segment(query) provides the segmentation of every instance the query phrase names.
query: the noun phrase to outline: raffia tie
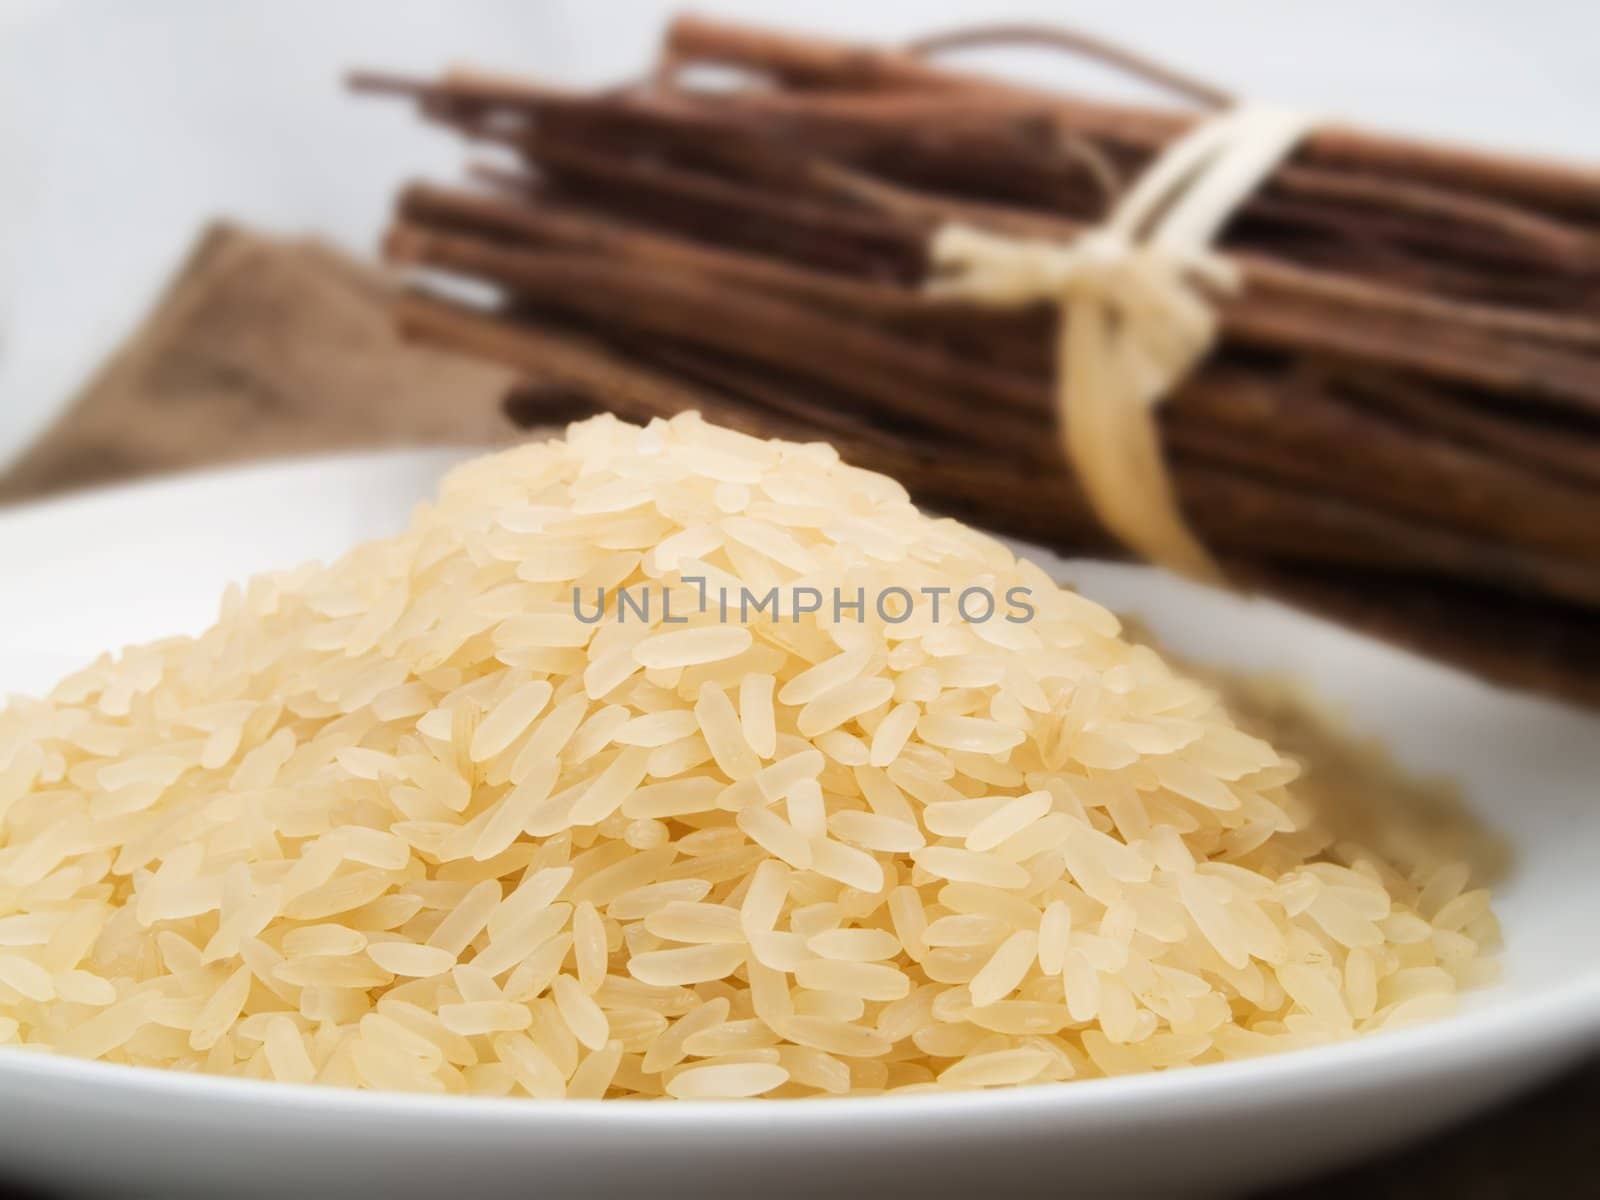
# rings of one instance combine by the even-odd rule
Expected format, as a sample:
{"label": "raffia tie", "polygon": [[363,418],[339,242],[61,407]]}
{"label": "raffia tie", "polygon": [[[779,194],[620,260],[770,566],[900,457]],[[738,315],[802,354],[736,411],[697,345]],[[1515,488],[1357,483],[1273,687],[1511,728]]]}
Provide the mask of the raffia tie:
{"label": "raffia tie", "polygon": [[1212,296],[1237,290],[1240,272],[1211,246],[1228,219],[1292,150],[1313,123],[1307,115],[1248,105],[1209,118],[1172,144],[1139,179],[1103,225],[1068,243],[1005,236],[955,223],[938,229],[931,244],[932,293],[989,306],[1019,307],[1051,300],[1059,305],[1056,402],[1065,451],[1099,519],[1121,541],[1144,558],[1192,577],[1219,581],[1222,572],[1182,516],[1160,442],[1155,410],[1211,350],[1220,327]]}

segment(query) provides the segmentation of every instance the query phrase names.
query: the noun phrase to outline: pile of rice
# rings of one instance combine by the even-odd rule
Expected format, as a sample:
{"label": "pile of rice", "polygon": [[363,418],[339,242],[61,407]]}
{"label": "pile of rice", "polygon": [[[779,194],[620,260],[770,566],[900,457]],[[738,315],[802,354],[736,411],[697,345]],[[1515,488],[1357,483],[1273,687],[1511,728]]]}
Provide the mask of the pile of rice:
{"label": "pile of rice", "polygon": [[[120,1063],[352,1087],[546,1097],[777,1097],[1031,1084],[1209,1063],[1330,1041],[1446,1013],[1459,988],[1482,977],[1496,933],[1486,894],[1449,863],[1409,876],[1308,829],[1291,762],[1236,727],[1211,693],[1120,636],[1117,620],[981,533],[918,513],[894,481],[843,465],[829,446],[760,442],[689,416],[641,429],[607,418],[458,469],[402,536],[231,591],[207,633],[130,649],[0,713],[0,1042]],[[876,610],[879,591],[1029,589],[1029,622]],[[868,596],[865,612],[762,613],[727,621],[699,590],[800,586]],[[618,586],[671,589],[675,625],[615,611]]]}

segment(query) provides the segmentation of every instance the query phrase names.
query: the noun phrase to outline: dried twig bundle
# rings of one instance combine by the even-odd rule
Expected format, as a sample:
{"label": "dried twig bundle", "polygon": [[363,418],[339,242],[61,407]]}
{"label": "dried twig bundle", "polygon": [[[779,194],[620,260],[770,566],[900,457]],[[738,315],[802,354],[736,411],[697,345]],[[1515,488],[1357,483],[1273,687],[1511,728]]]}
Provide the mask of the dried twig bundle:
{"label": "dried twig bundle", "polygon": [[[929,54],[998,35],[1050,40],[1038,30],[993,30],[883,51],[684,17],[669,32],[660,71],[642,85],[583,95],[528,81],[455,73],[433,83],[362,73],[355,86],[414,96],[426,116],[516,153],[520,168],[478,167],[476,189],[414,185],[402,195],[386,246],[391,259],[499,285],[507,301],[494,312],[419,294],[403,301],[399,318],[415,335],[512,363],[565,406],[576,393],[633,418],[698,407],[714,420],[774,436],[828,438],[862,465],[896,474],[927,504],[1072,552],[1116,553],[1066,466],[1055,435],[1053,314],[985,309],[927,294],[931,234],[955,219],[1006,233],[1071,240],[1100,219],[1121,188],[1193,120],[1182,112],[1120,106],[1034,90],[933,65]],[[1331,127],[1316,131],[1231,222],[1220,247],[1242,270],[1243,290],[1220,302],[1224,343],[1163,410],[1162,431],[1186,516],[1233,578],[1510,683],[1600,703],[1600,171],[1489,155]],[[686,67],[733,67],[753,77],[745,88],[694,87]],[[1136,61],[1135,65],[1205,105],[1227,97]]]}

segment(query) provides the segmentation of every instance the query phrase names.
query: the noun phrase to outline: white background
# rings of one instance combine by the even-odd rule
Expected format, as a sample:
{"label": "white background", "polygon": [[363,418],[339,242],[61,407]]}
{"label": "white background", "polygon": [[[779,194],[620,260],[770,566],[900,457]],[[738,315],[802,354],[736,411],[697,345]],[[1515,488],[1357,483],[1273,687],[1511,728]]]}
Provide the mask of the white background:
{"label": "white background", "polygon": [[[530,70],[555,79],[596,83],[635,73],[646,63],[672,4],[666,0],[98,0],[0,0],[0,462],[41,426],[138,318],[207,217],[226,214],[282,233],[316,231],[362,253],[374,245],[392,192],[409,175],[452,176],[463,155],[456,142],[421,125],[405,105],[343,95],[340,73],[355,64],[428,71],[455,63]],[[897,37],[977,20],[1043,18],[1118,38],[1245,94],[1394,128],[1596,160],[1600,155],[1600,0],[1066,0],[996,4],[973,0],[819,0],[806,4],[710,0],[710,11],[853,35]],[[1046,78],[1104,84],[1092,70],[1032,53],[1016,64]]]}

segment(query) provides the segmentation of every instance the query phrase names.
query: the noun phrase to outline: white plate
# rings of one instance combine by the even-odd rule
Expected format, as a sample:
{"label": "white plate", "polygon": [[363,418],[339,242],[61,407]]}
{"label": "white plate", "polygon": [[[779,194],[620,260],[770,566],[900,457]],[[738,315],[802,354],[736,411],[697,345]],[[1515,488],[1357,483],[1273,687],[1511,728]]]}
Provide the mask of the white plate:
{"label": "white plate", "polygon": [[[624,1190],[785,1194],[924,1189],[940,1194],[979,1194],[996,1187],[1053,1195],[1233,1190],[1305,1172],[1433,1130],[1554,1071],[1600,1043],[1600,721],[1552,704],[1507,694],[1265,602],[1245,602],[1144,570],[1037,558],[1113,607],[1142,614],[1173,647],[1200,660],[1291,669],[1349,708],[1358,724],[1385,733],[1411,765],[1459,773],[1477,810],[1512,839],[1517,865],[1496,899],[1507,933],[1506,981],[1474,995],[1460,1017],[1329,1048],[1187,1071],[988,1093],[777,1103],[648,1104],[458,1099],[360,1093],[182,1075],[0,1051],[0,1176],[25,1175],[46,1183],[150,1191],[508,1195],[621,1194]],[[339,552],[357,540],[398,530],[454,455],[420,452],[299,461],[119,489],[0,514],[0,692],[39,689],[106,647],[204,627],[226,580]]]}

